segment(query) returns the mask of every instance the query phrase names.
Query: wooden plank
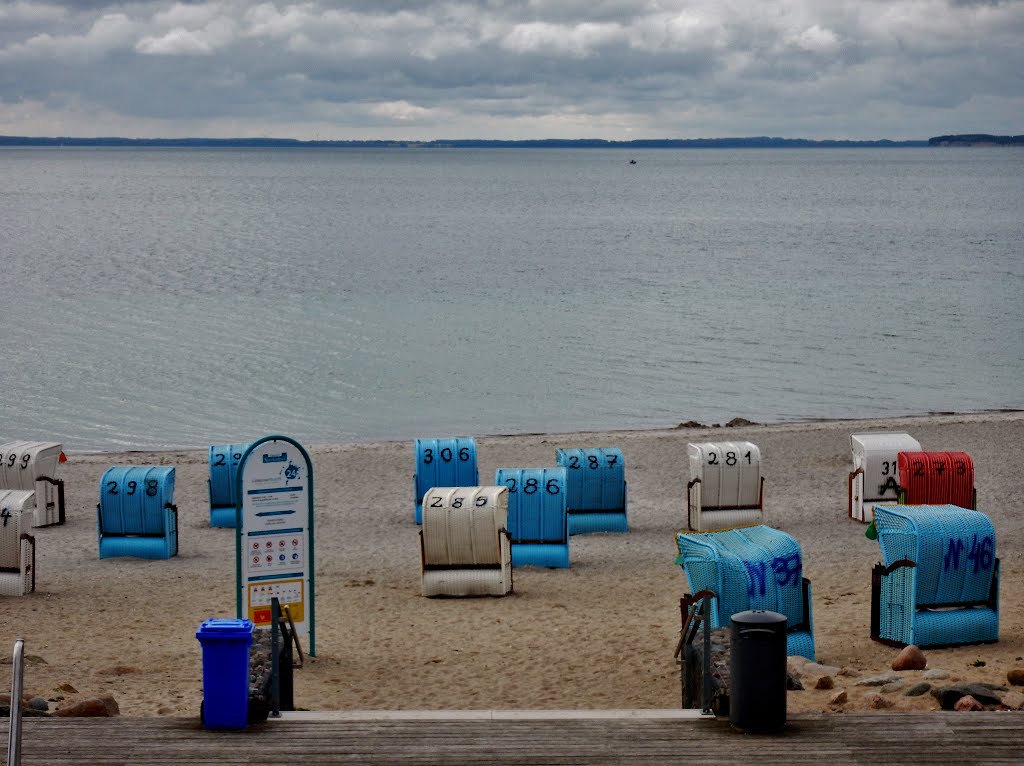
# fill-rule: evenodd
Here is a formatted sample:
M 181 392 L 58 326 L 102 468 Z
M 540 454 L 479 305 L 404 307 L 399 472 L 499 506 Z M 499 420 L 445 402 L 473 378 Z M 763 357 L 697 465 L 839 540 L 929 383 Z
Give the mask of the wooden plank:
M 227 765 L 278 762 L 303 763 L 381 763 L 409 766 L 424 764 L 478 764 L 485 766 L 552 764 L 564 766 L 639 763 L 733 764 L 739 761 L 783 762 L 790 766 L 826 763 L 835 766 L 873 762 L 949 764 L 977 763 L 996 764 L 1024 763 L 1023 719 L 1020 713 L 893 713 L 793 716 L 778 735 L 755 736 L 736 731 L 727 721 L 634 719 L 575 720 L 343 721 L 275 721 L 233 732 L 208 732 L 193 719 L 59 719 L 53 718 L 25 719 L 23 726 L 22 765 L 78 766 L 84 764 L 153 766 L 159 764 Z

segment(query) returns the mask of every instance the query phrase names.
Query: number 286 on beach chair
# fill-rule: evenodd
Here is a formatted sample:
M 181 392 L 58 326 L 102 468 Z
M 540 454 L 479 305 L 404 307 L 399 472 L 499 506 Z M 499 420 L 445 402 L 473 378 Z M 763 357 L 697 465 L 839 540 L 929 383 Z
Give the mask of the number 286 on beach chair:
M 881 642 L 900 646 L 914 644 L 924 648 L 998 641 L 999 617 L 999 561 L 996 557 L 994 529 L 988 517 L 980 512 L 952 505 L 876 506 L 874 521 L 883 559 L 872 571 L 871 637 Z
M 422 499 L 425 493 L 433 487 L 465 487 L 478 485 L 477 452 L 475 440 L 471 438 L 448 438 L 444 439 L 416 439 L 415 444 L 416 471 L 414 475 L 415 520 L 417 524 L 422 523 Z
M 173 503 L 175 476 L 175 467 L 161 466 L 110 467 L 101 478 L 98 511 L 99 558 L 126 556 L 149 559 L 166 559 L 175 556 L 178 550 L 177 508 Z
M 554 568 L 569 568 L 570 564 L 566 504 L 566 469 L 562 467 L 523 469 L 500 469 L 496 471 L 495 484 L 508 488 L 508 527 L 512 537 L 512 563 L 514 567 L 531 566 Z
M 35 539 L 28 532 L 36 505 L 33 492 L 29 490 L 0 490 L 0 596 L 19 596 L 28 594 L 35 590 Z
M 431 488 L 423 498 L 423 514 L 421 531 L 422 591 L 424 596 L 502 596 L 512 591 L 511 536 L 507 529 L 508 493 L 506 487 Z
M 711 531 L 758 524 L 763 521 L 763 479 L 760 469 L 761 457 L 759 447 L 749 442 L 718 442 L 714 443 L 691 443 L 687 445 L 691 479 L 687 486 L 687 527 L 695 531 Z

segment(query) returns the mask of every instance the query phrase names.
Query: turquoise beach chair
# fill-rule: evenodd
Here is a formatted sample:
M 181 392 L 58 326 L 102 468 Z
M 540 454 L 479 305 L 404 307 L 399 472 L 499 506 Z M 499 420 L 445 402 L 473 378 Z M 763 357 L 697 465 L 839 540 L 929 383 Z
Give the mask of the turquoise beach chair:
M 149 559 L 168 559 L 178 554 L 177 508 L 173 503 L 175 476 L 175 467 L 161 466 L 110 467 L 103 475 L 100 485 L 100 501 L 97 507 L 98 516 L 99 558 L 128 556 Z

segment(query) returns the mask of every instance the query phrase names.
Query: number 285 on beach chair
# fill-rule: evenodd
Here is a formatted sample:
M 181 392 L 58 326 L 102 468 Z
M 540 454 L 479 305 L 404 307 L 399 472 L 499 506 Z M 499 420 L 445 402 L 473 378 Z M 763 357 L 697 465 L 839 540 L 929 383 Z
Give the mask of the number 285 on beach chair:
M 101 477 L 98 513 L 99 558 L 124 556 L 151 559 L 166 559 L 175 556 L 178 550 L 177 508 L 173 503 L 175 476 L 175 467 L 161 466 L 110 467 Z

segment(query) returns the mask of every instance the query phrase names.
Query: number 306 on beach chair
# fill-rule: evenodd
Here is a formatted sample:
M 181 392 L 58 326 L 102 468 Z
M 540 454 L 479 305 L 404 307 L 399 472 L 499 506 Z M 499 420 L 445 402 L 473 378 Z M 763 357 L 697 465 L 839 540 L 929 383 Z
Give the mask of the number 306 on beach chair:
M 695 531 L 711 531 L 758 524 L 763 521 L 763 478 L 760 471 L 761 457 L 759 447 L 749 442 L 719 442 L 715 443 L 691 443 L 687 445 L 691 479 L 687 486 L 687 527 Z
M 792 537 L 785 533 L 766 526 L 752 526 L 724 531 L 693 534 L 677 533 L 676 539 L 679 555 L 676 562 L 684 568 L 693 595 L 707 590 L 714 594 L 711 611 L 711 628 L 729 627 L 732 615 L 749 610 L 768 610 L 783 614 L 787 619 L 787 653 L 815 660 L 810 582 L 802 576 L 802 556 L 800 547 Z
M 414 475 L 415 519 L 417 524 L 422 523 L 422 499 L 425 493 L 433 487 L 462 487 L 478 485 L 477 452 L 475 441 L 471 438 L 450 438 L 446 439 L 419 439 L 415 440 L 416 470 Z
M 99 558 L 126 556 L 150 559 L 166 559 L 175 556 L 178 551 L 177 508 L 173 503 L 175 467 L 159 466 L 111 467 L 102 475 L 98 508 Z
M 566 496 L 568 531 L 569 535 L 601 532 L 628 532 L 627 509 L 627 485 L 625 479 L 625 463 L 621 450 L 614 448 L 582 449 L 557 449 L 556 456 L 557 464 L 566 468 Z
M 422 591 L 424 596 L 502 596 L 512 591 L 511 536 L 507 529 L 508 493 L 506 487 L 460 487 L 456 488 L 431 488 L 423 498 L 423 514 L 421 531 Z
M 874 522 L 883 559 L 872 571 L 871 637 L 881 642 L 900 646 L 914 644 L 924 648 L 998 641 L 999 617 L 999 561 L 996 557 L 994 529 L 988 517 L 980 512 L 951 505 L 931 505 L 909 506 L 876 506 Z
M 27 490 L 0 490 L 0 596 L 19 596 L 28 594 L 35 590 L 35 539 L 28 532 L 36 505 L 33 491 Z

